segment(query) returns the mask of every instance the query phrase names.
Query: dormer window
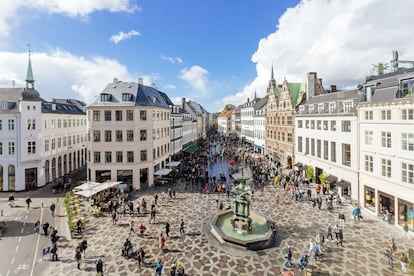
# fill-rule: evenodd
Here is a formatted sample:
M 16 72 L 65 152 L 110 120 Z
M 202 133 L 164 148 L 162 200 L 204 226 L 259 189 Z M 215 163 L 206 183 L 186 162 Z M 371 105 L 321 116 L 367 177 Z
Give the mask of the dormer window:
M 133 99 L 133 95 L 129 93 L 123 93 L 122 96 L 122 100 L 123 102 L 132 101 Z
M 318 113 L 323 113 L 324 111 L 324 103 L 319 103 L 318 106 Z
M 334 113 L 336 109 L 336 103 L 335 102 L 331 102 L 330 104 L 329 102 L 329 113 Z
M 414 93 L 414 78 L 409 79 L 401 80 L 400 84 L 400 88 L 399 95 L 396 96 L 399 98 L 405 98 L 412 97 L 412 96 Z
M 111 102 L 112 96 L 113 95 L 109 94 L 104 93 L 100 95 L 101 101 L 102 102 Z
M 345 113 L 350 112 L 352 111 L 353 107 L 353 101 L 344 101 L 343 104 L 343 110 Z
M 299 112 L 302 113 L 305 111 L 305 107 L 302 105 L 300 106 L 299 107 Z
M 313 113 L 314 111 L 314 105 L 312 104 L 310 105 L 309 106 L 309 113 Z

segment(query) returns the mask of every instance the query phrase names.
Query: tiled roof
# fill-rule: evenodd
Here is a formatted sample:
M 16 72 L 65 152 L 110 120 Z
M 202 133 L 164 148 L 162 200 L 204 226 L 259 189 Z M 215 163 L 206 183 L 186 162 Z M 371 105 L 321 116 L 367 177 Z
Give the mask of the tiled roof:
M 348 90 L 340 91 L 332 93 L 321 94 L 321 95 L 314 96 L 308 100 L 305 104 L 311 104 L 327 102 L 340 101 L 349 100 L 358 98 L 358 91 L 359 90 L 356 89 L 352 90 Z

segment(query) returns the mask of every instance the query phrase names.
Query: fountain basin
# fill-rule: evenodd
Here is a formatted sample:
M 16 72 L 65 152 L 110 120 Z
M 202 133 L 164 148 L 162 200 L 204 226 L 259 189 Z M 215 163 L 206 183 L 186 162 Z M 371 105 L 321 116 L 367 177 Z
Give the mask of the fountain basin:
M 265 217 L 255 213 L 250 213 L 251 225 L 251 231 L 238 231 L 238 229 L 233 229 L 232 219 L 236 218 L 232 210 L 227 210 L 216 214 L 212 221 L 210 231 L 212 234 L 220 243 L 251 250 L 260 250 L 269 247 L 273 243 L 274 235 L 273 231 L 270 226 L 272 222 Z

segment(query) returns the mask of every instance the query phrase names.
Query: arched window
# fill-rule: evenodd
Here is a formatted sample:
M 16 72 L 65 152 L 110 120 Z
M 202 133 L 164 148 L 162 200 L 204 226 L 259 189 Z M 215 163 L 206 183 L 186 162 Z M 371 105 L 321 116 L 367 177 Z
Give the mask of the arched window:
M 67 157 L 66 153 L 63 157 L 63 170 L 64 174 L 67 174 Z
M 14 191 L 15 189 L 15 166 L 13 165 L 9 165 L 8 170 L 8 190 L 10 191 Z
M 51 167 L 53 168 L 51 168 L 52 172 L 52 180 L 55 180 L 56 178 L 56 158 L 54 158 L 52 159 L 52 163 Z
M 60 155 L 58 158 L 58 177 L 61 177 L 62 175 L 62 158 Z
M 49 160 L 46 160 L 45 162 L 44 169 L 45 179 L 45 183 L 49 183 L 50 181 L 50 164 Z

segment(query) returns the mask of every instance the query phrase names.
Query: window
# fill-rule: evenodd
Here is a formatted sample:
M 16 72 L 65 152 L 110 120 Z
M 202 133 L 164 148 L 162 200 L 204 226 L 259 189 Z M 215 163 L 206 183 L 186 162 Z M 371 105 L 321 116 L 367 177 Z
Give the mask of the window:
M 129 163 L 133 163 L 134 161 L 134 152 L 132 151 L 127 151 L 127 162 Z
M 404 163 L 403 161 L 401 169 L 402 178 L 402 182 L 410 184 L 414 184 L 414 165 L 412 164 Z
M 2 129 L 2 120 L 0 120 L 0 132 Z
M 68 138 L 64 137 L 63 138 L 63 147 L 66 147 L 67 143 L 67 140 L 66 139 Z
M 100 162 L 101 157 L 100 159 L 101 155 L 100 152 L 94 152 L 94 163 L 100 163 L 101 161 Z
M 15 153 L 15 143 L 13 142 L 8 142 L 8 154 L 10 155 L 14 155 Z
M 292 116 L 287 116 L 287 125 L 292 125 Z
M 313 105 L 309 105 L 309 113 L 313 113 L 314 111 L 314 105 L 312 104 Z
M 336 142 L 331 142 L 331 160 L 332 162 L 336 162 Z
M 298 128 L 302 128 L 302 125 L 303 121 L 301 120 L 296 121 L 298 122 Z
M 314 156 L 315 154 L 315 139 L 313 138 L 311 138 L 311 155 Z
M 309 120 L 306 120 L 305 123 L 305 128 L 308 129 L 309 129 Z
M 391 120 L 391 110 L 381 110 L 381 120 Z
M 373 131 L 369 130 L 365 130 L 364 134 L 365 144 L 368 145 L 373 145 Z
M 329 113 L 335 113 L 336 109 L 336 103 L 335 102 L 331 102 L 330 104 L 329 102 Z
M 116 117 L 116 121 L 122 121 L 122 111 L 121 110 L 117 110 L 116 112 L 115 110 Z
M 127 110 L 126 113 L 126 120 L 128 121 L 132 121 L 134 120 L 133 116 L 134 118 L 134 111 L 132 110 Z
M 3 142 L 0 142 L 0 155 L 3 155 Z
M 365 120 L 373 120 L 373 111 L 365 111 Z
M 324 103 L 319 103 L 318 106 L 318 113 L 323 113 L 324 111 Z
M 122 163 L 123 161 L 123 152 L 121 151 L 117 151 L 116 154 L 116 162 L 118 163 Z
M 409 151 L 414 151 L 414 133 L 402 133 L 401 142 L 402 146 L 402 150 Z
M 110 151 L 106 151 L 105 154 L 105 163 L 111 163 L 112 161 L 112 152 Z
M 104 120 L 106 121 L 110 121 L 113 119 L 111 118 L 112 112 L 109 110 L 105 110 L 104 113 Z
M 353 101 L 344 101 L 343 104 L 343 112 L 347 113 L 352 111 L 353 107 Z
M 141 150 L 140 153 L 140 160 L 143 161 L 147 161 L 147 150 Z
M 382 173 L 382 176 L 389 177 L 390 179 L 391 175 L 391 160 L 387 159 L 382 159 L 382 171 L 381 169 Z
M 321 149 L 322 151 L 321 146 L 321 140 L 318 139 L 316 145 L 317 157 L 320 158 L 321 158 Z
M 317 120 L 317 130 L 321 130 L 322 128 L 322 121 L 321 120 Z
M 52 138 L 51 143 L 51 148 L 53 151 L 56 147 L 56 143 L 55 140 L 56 142 L 55 138 Z
M 398 94 L 398 96 L 402 98 L 406 98 L 411 97 L 414 93 L 414 79 L 404 79 L 406 80 L 401 80 L 400 86 L 400 90 Z
M 123 140 L 123 135 L 122 130 L 116 130 L 116 142 L 122 142 Z
M 369 172 L 373 172 L 373 156 L 367 155 L 365 155 L 365 171 Z
M 311 129 L 315 129 L 315 121 L 313 120 L 311 120 Z
M 105 130 L 105 142 L 112 142 L 112 131 L 110 130 Z
M 30 130 L 31 128 L 31 119 L 28 119 L 27 122 L 27 130 Z
M 336 131 L 336 121 L 331 121 L 331 131 Z
M 343 121 L 342 120 L 341 125 L 342 132 L 351 132 L 351 122 L 349 121 Z
M 328 160 L 329 156 L 329 152 L 328 145 L 329 145 L 328 141 L 324 141 L 324 159 L 327 160 Z
M 14 125 L 14 120 L 13 119 L 9 119 L 8 122 L 8 130 L 12 131 L 13 129 L 14 131 L 15 123 Z
M 349 144 L 344 144 L 343 142 L 342 147 L 342 164 L 349 167 L 351 166 L 351 145 Z
M 145 110 L 141 110 L 140 113 L 140 120 L 145 121 L 147 120 L 147 111 Z
M 122 93 L 122 101 L 132 101 L 133 99 L 133 95 L 128 93 Z
M 111 96 L 113 95 L 107 94 L 101 94 L 100 96 L 101 102 L 110 102 L 112 97 Z
M 45 140 L 44 147 L 44 151 L 47 152 L 49 151 L 49 140 Z
M 402 120 L 414 120 L 414 109 L 402 109 L 401 112 L 402 112 L 401 114 Z
M 300 136 L 298 136 L 298 152 L 302 152 L 302 137 Z
M 391 132 L 381 132 L 381 146 L 385 148 L 391 148 Z
M 328 130 L 328 122 L 329 121 L 325 120 L 323 122 L 323 130 Z
M 134 131 L 132 130 L 127 130 L 127 142 L 133 142 L 134 140 Z
M 293 142 L 292 133 L 287 133 L 287 140 L 290 144 L 291 143 Z
M 30 154 L 35 154 L 36 152 L 36 142 L 34 141 L 28 141 L 27 144 L 27 152 L 30 156 Z
M 140 141 L 146 141 L 147 139 L 147 131 L 145 130 L 140 130 Z
M 309 154 L 309 138 L 306 138 L 305 143 L 305 155 Z
M 62 142 L 61 144 L 62 138 L 59 137 L 58 139 L 58 143 L 57 147 L 60 148 L 61 148 L 61 146 Z
M 100 131 L 98 130 L 94 130 L 93 133 L 93 142 L 100 142 L 101 138 L 100 140 Z M 69 136 L 69 141 L 70 141 L 70 137 Z M 70 146 L 70 142 L 69 143 Z
M 94 110 L 93 113 L 93 121 L 100 121 L 100 111 L 98 110 Z M 69 127 L 71 127 L 71 124 L 70 126 L 71 121 L 69 119 L 68 124 L 69 122 Z

